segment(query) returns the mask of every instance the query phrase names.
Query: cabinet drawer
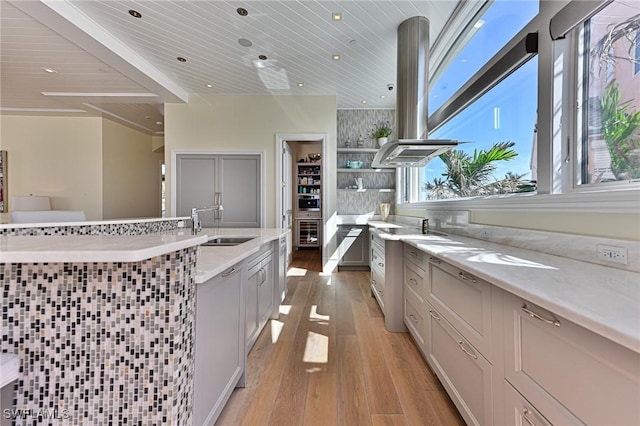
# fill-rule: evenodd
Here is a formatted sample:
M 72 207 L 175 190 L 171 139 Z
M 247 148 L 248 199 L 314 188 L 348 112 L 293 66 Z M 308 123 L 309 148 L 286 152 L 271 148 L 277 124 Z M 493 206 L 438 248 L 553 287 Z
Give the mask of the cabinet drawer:
M 379 273 L 376 268 L 372 268 L 371 273 L 371 287 L 374 294 L 384 314 L 384 293 L 385 287 L 384 276 Z
M 484 281 L 472 275 L 436 258 L 431 257 L 429 263 L 429 277 L 426 294 L 427 301 L 435 308 L 477 349 L 488 359 L 492 359 L 491 348 L 491 285 Z
M 375 266 L 383 275 L 385 270 L 385 255 L 383 250 L 381 251 L 379 247 L 374 244 L 371 249 L 371 257 L 370 262 L 372 270 Z
M 385 243 L 383 239 L 378 235 L 374 232 L 372 232 L 371 235 L 372 247 L 374 244 L 377 245 L 379 250 L 383 252 L 384 252 Z
M 541 426 L 564 425 L 581 425 L 582 423 L 561 407 L 547 408 L 543 414 L 539 411 L 507 382 L 504 382 L 504 390 L 505 424 L 510 425 L 532 425 Z
M 404 244 L 404 253 L 405 259 L 409 259 L 421 267 L 424 268 L 423 264 L 424 260 L 427 255 L 422 251 L 408 244 Z
M 405 286 L 404 307 L 404 322 L 414 339 L 419 348 L 424 352 L 425 344 L 425 321 L 422 314 L 423 310 L 421 309 L 422 305 L 421 301 L 414 296 L 411 289 L 410 289 Z
M 640 355 L 588 330 L 508 293 L 504 298 L 505 378 L 544 415 L 548 407 L 558 403 L 569 411 L 583 423 L 597 425 L 640 425 Z
M 424 301 L 424 284 L 426 272 L 414 263 L 405 259 L 404 264 L 404 283 L 406 288 L 410 289 L 415 295 L 421 303 Z
M 457 407 L 467 424 L 480 425 L 494 425 L 493 419 L 492 368 L 491 364 L 464 339 L 435 309 L 430 308 L 428 321 L 430 322 L 431 328 L 428 357 L 431 365 L 454 403 Z

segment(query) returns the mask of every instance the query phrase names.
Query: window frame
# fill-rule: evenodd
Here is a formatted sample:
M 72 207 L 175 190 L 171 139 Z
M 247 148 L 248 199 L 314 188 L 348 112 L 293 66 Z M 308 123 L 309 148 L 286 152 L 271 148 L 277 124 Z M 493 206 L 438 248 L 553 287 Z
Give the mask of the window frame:
M 397 182 L 408 187 L 402 187 L 410 202 L 404 204 L 398 196 L 399 209 L 408 211 L 429 209 L 442 210 L 519 210 L 618 213 L 637 213 L 640 209 L 640 182 L 627 181 L 609 182 L 587 185 L 577 185 L 576 156 L 579 152 L 577 127 L 582 124 L 581 115 L 582 102 L 576 102 L 580 89 L 570 82 L 576 82 L 579 35 L 577 30 L 572 30 L 566 37 L 553 41 L 549 35 L 551 20 L 567 3 L 541 1 L 539 12 L 525 27 L 466 83 L 461 90 L 480 77 L 492 64 L 501 59 L 517 41 L 529 32 L 539 32 L 538 71 L 538 189 L 536 193 L 518 193 L 495 196 L 421 201 L 417 199 L 420 168 L 399 168 L 399 173 L 406 177 Z

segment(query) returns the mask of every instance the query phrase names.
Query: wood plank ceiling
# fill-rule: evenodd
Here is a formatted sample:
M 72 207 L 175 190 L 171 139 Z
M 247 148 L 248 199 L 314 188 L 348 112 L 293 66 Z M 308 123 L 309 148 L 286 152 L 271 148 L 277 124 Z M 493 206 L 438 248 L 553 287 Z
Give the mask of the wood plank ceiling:
M 0 62 L 1 89 L 0 104 L 3 113 L 14 113 L 22 109 L 76 109 L 86 111 L 78 115 L 104 115 L 151 134 L 162 133 L 162 104 L 185 101 L 178 92 L 183 91 L 191 96 L 229 94 L 336 95 L 338 108 L 395 108 L 395 92 L 388 92 L 387 85 L 396 81 L 396 29 L 403 20 L 421 14 L 430 18 L 430 35 L 432 44 L 457 5 L 456 1 L 423 1 L 411 0 L 389 1 L 208 1 L 91 1 L 77 0 L 36 2 L 0 0 Z M 90 93 L 94 96 L 44 96 L 43 92 Z M 239 6 L 249 11 L 247 17 L 236 13 Z M 128 11 L 133 9 L 141 13 L 141 18 L 133 18 Z M 251 40 L 251 47 L 241 46 L 239 39 Z M 335 12 L 342 14 L 342 21 L 331 20 Z M 56 73 L 47 73 L 42 68 L 52 68 Z M 186 58 L 187 62 L 178 62 L 177 57 Z M 79 27 L 84 37 L 77 37 Z

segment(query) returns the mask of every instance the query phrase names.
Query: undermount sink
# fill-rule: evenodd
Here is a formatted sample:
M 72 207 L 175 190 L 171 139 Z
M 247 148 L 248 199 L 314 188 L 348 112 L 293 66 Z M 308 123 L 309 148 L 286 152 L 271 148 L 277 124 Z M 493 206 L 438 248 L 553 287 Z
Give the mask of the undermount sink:
M 202 244 L 202 246 L 233 246 L 241 244 L 256 238 L 257 237 L 215 237 Z

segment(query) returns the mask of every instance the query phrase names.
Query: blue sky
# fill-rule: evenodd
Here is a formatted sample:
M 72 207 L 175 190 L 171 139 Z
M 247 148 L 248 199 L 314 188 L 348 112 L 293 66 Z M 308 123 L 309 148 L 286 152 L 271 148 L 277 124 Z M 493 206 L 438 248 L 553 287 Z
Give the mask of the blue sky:
M 519 154 L 516 159 L 500 164 L 495 176 L 502 177 L 508 170 L 520 174 L 526 174 L 525 178 L 529 178 L 533 131 L 536 119 L 537 93 L 537 58 L 533 58 L 501 83 L 438 130 L 430 134 L 429 138 L 452 139 L 468 142 L 460 148 L 470 153 L 475 149 L 487 149 L 497 142 L 516 141 L 515 148 Z M 433 112 L 457 90 L 516 34 L 538 13 L 538 1 L 504 1 L 497 0 L 480 19 L 485 22 L 470 41 L 430 89 L 429 110 Z M 441 161 L 437 159 L 430 162 L 426 167 L 425 181 L 431 181 L 435 177 L 440 177 L 444 169 Z

